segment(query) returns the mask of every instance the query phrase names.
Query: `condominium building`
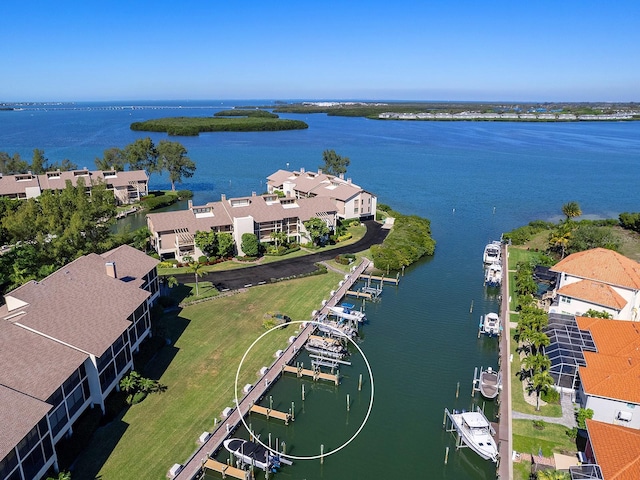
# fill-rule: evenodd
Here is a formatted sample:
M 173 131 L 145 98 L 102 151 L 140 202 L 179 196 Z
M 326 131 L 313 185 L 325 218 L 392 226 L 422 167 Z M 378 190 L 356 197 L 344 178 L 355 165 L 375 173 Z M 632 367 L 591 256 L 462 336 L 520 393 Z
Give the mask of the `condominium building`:
M 190 201 L 188 210 L 147 214 L 147 224 L 151 234 L 151 243 L 158 254 L 164 257 L 176 258 L 181 261 L 187 256 L 197 258 L 203 254 L 195 244 L 195 235 L 197 231 L 226 232 L 232 234 L 239 254 L 243 255 L 241 244 L 242 235 L 246 233 L 255 234 L 261 243 L 272 241 L 271 234 L 275 232 L 284 232 L 290 238 L 298 242 L 309 242 L 310 238 L 303 223 L 315 217 L 322 219 L 331 230 L 335 229 L 337 218 L 337 207 L 328 197 L 304 198 L 280 197 L 276 194 L 256 195 L 254 192 L 251 196 L 228 199 L 223 194 L 221 201 L 208 203 L 201 206 L 194 206 Z
M 77 186 L 80 179 L 90 195 L 92 186 L 99 182 L 104 182 L 113 193 L 118 204 L 127 204 L 137 201 L 142 197 L 148 194 L 148 176 L 143 170 L 129 171 L 104 170 L 90 171 L 86 168 L 81 170 L 63 171 L 53 171 L 40 175 L 35 175 L 31 173 L 12 175 L 0 175 L 0 197 L 20 199 L 37 198 L 44 190 L 63 190 L 69 181 L 73 187 Z
M 374 219 L 377 205 L 377 197 L 354 183 L 349 179 L 345 180 L 343 175 L 337 176 L 325 174 L 320 170 L 316 172 L 305 171 L 305 169 L 295 171 L 279 170 L 267 178 L 267 186 L 269 194 L 278 191 L 283 192 L 286 197 L 301 198 L 322 197 L 330 199 L 336 205 L 338 217 L 344 219 L 356 218 L 361 220 Z
M 0 309 L 0 434 L 0 479 L 41 479 L 51 467 L 57 468 L 56 444 L 64 437 L 73 434 L 73 424 L 88 407 L 99 407 L 104 412 L 106 398 L 118 385 L 120 379 L 133 368 L 133 354 L 145 338 L 150 335 L 150 307 L 160 294 L 156 268 L 158 261 L 126 245 L 100 255 L 90 254 L 77 259 L 40 281 L 30 281 L 5 295 L 5 304 Z

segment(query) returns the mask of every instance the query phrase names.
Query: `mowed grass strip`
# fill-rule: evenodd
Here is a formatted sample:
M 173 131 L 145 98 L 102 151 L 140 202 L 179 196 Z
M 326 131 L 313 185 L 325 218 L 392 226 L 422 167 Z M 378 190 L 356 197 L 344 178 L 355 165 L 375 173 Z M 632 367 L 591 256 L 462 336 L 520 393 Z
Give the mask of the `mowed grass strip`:
M 246 350 L 265 330 L 262 325 L 265 312 L 281 311 L 295 320 L 308 320 L 312 310 L 319 308 L 322 300 L 327 298 L 330 290 L 335 289 L 342 275 L 331 273 L 269 285 L 253 287 L 246 292 L 187 307 L 178 313 L 164 318 L 166 336 L 172 339 L 172 344 L 162 348 L 144 371 L 145 376 L 158 379 L 168 387 L 166 393 L 151 395 L 140 404 L 132 407 L 115 420 L 97 431 L 91 442 L 75 464 L 73 471 L 73 479 L 163 479 L 171 465 L 184 462 L 197 449 L 196 440 L 203 431 L 212 431 L 214 420 L 226 406 L 233 406 L 235 376 L 240 361 Z M 255 346 L 242 368 L 239 388 L 248 383 L 255 383 L 259 368 L 272 364 L 275 350 L 286 348 L 288 338 L 299 326 L 294 324 L 268 335 Z

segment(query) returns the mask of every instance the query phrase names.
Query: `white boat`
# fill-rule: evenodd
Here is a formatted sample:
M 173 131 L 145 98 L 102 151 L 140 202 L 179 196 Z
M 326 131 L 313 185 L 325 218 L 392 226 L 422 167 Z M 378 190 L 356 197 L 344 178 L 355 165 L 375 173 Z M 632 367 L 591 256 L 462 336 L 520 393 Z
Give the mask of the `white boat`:
M 362 324 L 366 319 L 365 313 L 355 310 L 354 310 L 344 305 L 339 306 L 335 306 L 329 307 L 330 312 L 331 312 L 336 316 L 347 320 L 356 321 Z
M 323 356 L 325 357 L 341 359 L 349 355 L 347 348 L 340 344 L 322 339 L 309 339 L 305 344 L 305 348 L 308 352 Z
M 282 464 L 292 465 L 292 462 L 277 455 L 272 454 L 268 449 L 259 443 L 237 438 L 232 438 L 224 441 L 223 444 L 226 449 L 245 464 L 259 468 L 266 471 L 275 471 Z
M 495 398 L 498 394 L 502 386 L 501 383 L 501 374 L 499 371 L 497 372 L 490 367 L 489 366 L 486 370 L 482 370 L 480 374 L 479 381 L 479 386 L 480 392 L 485 398 L 490 399 Z
M 495 431 L 481 410 L 473 412 L 458 412 L 454 410 L 449 416 L 458 434 L 463 442 L 475 452 L 484 459 L 497 462 L 498 458 L 498 449 L 495 441 L 492 435 Z
M 496 262 L 500 262 L 501 254 L 501 241 L 493 241 L 486 245 L 484 250 L 483 259 L 484 264 L 490 264 Z
M 489 336 L 496 336 L 500 335 L 501 331 L 500 319 L 497 313 L 492 312 L 485 315 L 481 320 L 479 328 L 481 332 Z
M 498 287 L 501 285 L 502 277 L 502 267 L 499 262 L 495 262 L 486 266 L 485 275 L 485 285 L 489 287 Z

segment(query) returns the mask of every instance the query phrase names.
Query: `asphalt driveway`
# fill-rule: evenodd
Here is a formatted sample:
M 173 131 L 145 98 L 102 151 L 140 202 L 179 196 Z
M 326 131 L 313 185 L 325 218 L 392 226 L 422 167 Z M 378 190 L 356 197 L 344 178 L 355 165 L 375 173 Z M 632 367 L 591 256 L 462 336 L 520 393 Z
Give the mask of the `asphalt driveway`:
M 274 279 L 278 279 L 310 273 L 316 270 L 315 263 L 331 259 L 341 253 L 352 253 L 364 250 L 375 244 L 382 243 L 389 231 L 381 228 L 381 224 L 372 220 L 365 222 L 367 231 L 362 239 L 353 244 L 331 250 L 262 265 L 256 265 L 245 268 L 226 271 L 206 273 L 199 278 L 205 281 L 209 281 L 220 290 L 234 290 L 249 285 L 268 283 Z M 175 276 L 180 283 L 193 282 L 193 274 L 180 274 Z

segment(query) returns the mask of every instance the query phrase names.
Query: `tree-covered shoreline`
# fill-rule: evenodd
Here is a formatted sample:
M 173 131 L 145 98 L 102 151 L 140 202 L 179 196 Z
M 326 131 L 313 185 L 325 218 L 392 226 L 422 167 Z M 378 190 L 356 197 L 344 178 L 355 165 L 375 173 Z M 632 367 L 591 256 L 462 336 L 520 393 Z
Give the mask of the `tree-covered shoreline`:
M 136 131 L 164 132 L 172 136 L 196 136 L 202 132 L 241 132 L 276 131 L 302 129 L 307 129 L 308 125 L 304 121 L 296 120 L 280 119 L 277 115 L 261 110 L 230 110 L 217 113 L 214 117 L 168 117 L 132 123 L 130 129 Z

